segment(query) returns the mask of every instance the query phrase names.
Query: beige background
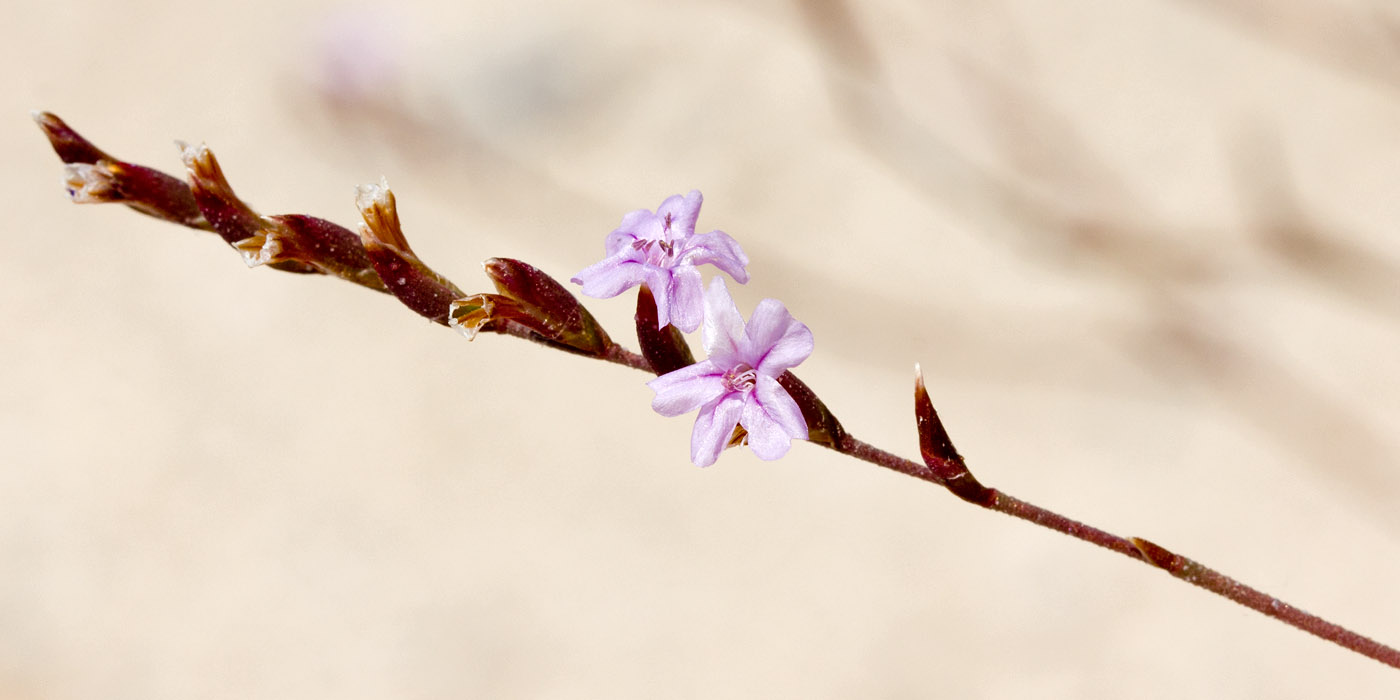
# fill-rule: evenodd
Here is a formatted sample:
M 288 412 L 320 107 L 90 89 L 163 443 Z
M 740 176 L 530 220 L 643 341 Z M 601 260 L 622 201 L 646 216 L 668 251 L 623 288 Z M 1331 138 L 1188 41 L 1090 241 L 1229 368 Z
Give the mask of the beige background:
M 69 206 L 58 165 L 26 113 L 49 108 L 118 156 L 177 172 L 172 138 L 209 142 L 242 195 L 268 213 L 303 212 L 354 223 L 353 185 L 389 177 L 416 250 L 466 289 L 485 289 L 480 259 L 518 256 L 564 278 L 595 260 L 622 213 L 696 186 L 708 197 L 699 224 L 734 234 L 753 259 L 740 308 L 777 296 L 814 330 L 818 350 L 799 371 L 859 437 L 915 456 L 910 367 L 918 360 L 957 443 L 986 483 L 1126 535 L 1143 535 L 1393 644 L 1400 634 L 1400 13 L 1379 0 L 1038 2 L 401 3 L 395 8 L 289 0 L 222 4 L 78 2 L 12 4 L 1 26 L 5 243 L 0 272 L 0 698 L 926 698 L 1396 698 L 1400 675 L 1122 558 L 960 503 L 938 489 L 804 444 L 775 464 L 733 450 L 707 471 L 687 463 L 688 420 L 656 417 L 640 374 L 493 336 L 469 344 L 381 297 L 333 280 L 247 269 L 219 240 L 111 207 Z M 615 336 L 627 337 L 631 298 L 589 302 Z

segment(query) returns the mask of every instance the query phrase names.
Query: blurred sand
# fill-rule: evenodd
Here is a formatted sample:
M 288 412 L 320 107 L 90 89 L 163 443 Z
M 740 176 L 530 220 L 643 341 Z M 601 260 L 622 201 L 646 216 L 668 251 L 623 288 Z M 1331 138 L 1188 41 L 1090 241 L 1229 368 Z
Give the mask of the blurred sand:
M 178 173 L 172 139 L 209 142 L 241 195 L 268 213 L 305 212 L 353 224 L 353 186 L 388 176 L 416 251 L 467 289 L 487 287 L 477 262 L 494 254 L 523 258 L 563 278 L 594 261 L 621 214 L 697 186 L 707 195 L 700 226 L 728 230 L 750 253 L 753 282 L 735 293 L 745 314 L 765 295 L 779 298 L 816 333 L 817 351 L 800 372 L 858 436 L 914 456 L 910 366 L 921 361 L 942 417 L 984 482 L 1122 534 L 1148 537 L 1360 631 L 1400 644 L 1400 139 L 1400 14 L 1381 1 L 1254 3 L 1224 1 L 763 3 L 401 3 L 394 9 L 293 1 L 201 5 L 79 2 L 29 4 L 0 27 L 10 86 L 0 94 L 8 237 L 0 273 L 0 607 L 0 698 L 925 698 L 1396 698 L 1400 675 L 1121 558 L 959 503 L 938 489 L 803 444 L 775 464 L 732 450 L 708 471 L 687 464 L 689 421 L 655 416 L 639 374 L 494 336 L 468 343 L 378 296 L 339 282 L 248 269 L 216 239 L 111 207 L 72 207 L 63 196 L 60 167 L 26 113 L 48 108 L 116 155 Z M 614 336 L 628 336 L 630 300 L 589 302 Z

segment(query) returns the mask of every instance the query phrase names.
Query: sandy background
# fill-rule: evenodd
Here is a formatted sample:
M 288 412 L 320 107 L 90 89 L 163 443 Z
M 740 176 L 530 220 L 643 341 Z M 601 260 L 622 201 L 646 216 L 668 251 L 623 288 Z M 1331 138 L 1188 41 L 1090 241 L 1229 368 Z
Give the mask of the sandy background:
M 960 503 L 939 489 L 804 444 L 775 464 L 732 450 L 708 471 L 687 463 L 688 420 L 656 417 L 640 374 L 495 336 L 468 343 L 382 297 L 334 280 L 247 269 L 219 240 L 111 207 L 73 207 L 28 109 L 51 109 L 115 155 L 178 173 L 174 138 L 210 143 L 240 194 L 267 213 L 305 212 L 353 224 L 353 186 L 388 176 L 416 251 L 466 289 L 486 289 L 480 259 L 517 256 L 565 278 L 596 259 L 621 214 L 696 186 L 707 196 L 699 225 L 731 232 L 750 254 L 752 283 L 736 290 L 741 310 L 776 296 L 815 331 L 817 352 L 799 371 L 858 436 L 914 457 L 910 367 L 918 360 L 957 444 L 986 483 L 1125 535 L 1143 535 L 1392 644 L 1400 640 L 1400 15 L 1386 2 L 1137 0 L 1088 2 L 403 3 L 394 8 L 290 0 L 222 4 L 77 2 L 11 4 L 0 29 L 4 238 L 0 284 L 0 698 L 1177 698 L 1396 698 L 1400 675 L 1119 557 Z M 589 303 L 614 336 L 628 336 L 630 298 Z

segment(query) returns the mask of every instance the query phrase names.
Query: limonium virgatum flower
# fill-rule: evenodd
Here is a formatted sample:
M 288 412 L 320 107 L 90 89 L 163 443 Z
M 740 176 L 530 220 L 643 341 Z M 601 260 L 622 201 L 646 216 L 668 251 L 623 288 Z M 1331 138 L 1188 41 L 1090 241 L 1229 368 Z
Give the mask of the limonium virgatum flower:
M 703 197 L 697 189 L 688 194 L 668 197 L 655 211 L 635 210 L 624 216 L 619 227 L 609 234 L 605 242 L 606 258 L 578 273 L 571 281 L 582 285 L 584 294 L 599 298 L 612 298 L 639 284 L 646 284 L 655 297 L 659 329 L 669 324 L 687 332 L 693 332 L 701 324 L 703 285 L 697 265 L 713 264 L 741 284 L 749 280 L 745 268 L 749 260 L 736 241 L 726 233 L 716 230 L 701 235 L 694 232 Z
M 742 425 L 747 432 L 747 441 L 754 453 L 767 461 L 785 456 L 794 438 L 807 439 L 808 427 L 797 404 L 776 379 L 780 374 L 804 361 L 814 349 L 814 337 L 806 325 L 794 320 L 782 303 L 772 298 L 761 301 L 746 325 L 721 278 L 714 278 L 704 296 L 703 342 L 708 359 L 661 376 L 647 384 L 657 393 L 651 406 L 664 416 L 677 416 L 699 408 L 691 439 L 692 462 L 700 466 L 711 466 L 729 441 L 736 425 Z

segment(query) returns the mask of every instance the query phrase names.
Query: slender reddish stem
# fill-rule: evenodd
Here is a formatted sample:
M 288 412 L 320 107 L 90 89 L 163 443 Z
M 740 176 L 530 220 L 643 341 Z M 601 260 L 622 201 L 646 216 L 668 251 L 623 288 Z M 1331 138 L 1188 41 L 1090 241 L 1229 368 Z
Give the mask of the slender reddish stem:
M 1392 667 L 1400 668 L 1400 651 L 1298 608 L 1192 560 L 1174 553 L 1141 538 L 1131 538 L 1131 542 L 1139 551 L 1143 560 L 1166 571 L 1176 578 L 1218 594 L 1251 609 Z
M 993 489 L 993 497 L 983 507 L 1012 516 L 1116 552 L 1166 571 L 1175 577 L 1391 667 L 1400 669 L 1400 651 L 1291 605 L 1201 564 L 1140 538 L 1124 538 L 1077 521 Z M 847 435 L 835 450 L 865 461 L 942 486 L 947 486 L 928 466 L 903 458 Z
M 652 372 L 651 366 L 642 355 L 631 351 L 621 345 L 613 344 L 608 348 L 607 353 L 602 359 L 646 372 Z

